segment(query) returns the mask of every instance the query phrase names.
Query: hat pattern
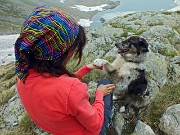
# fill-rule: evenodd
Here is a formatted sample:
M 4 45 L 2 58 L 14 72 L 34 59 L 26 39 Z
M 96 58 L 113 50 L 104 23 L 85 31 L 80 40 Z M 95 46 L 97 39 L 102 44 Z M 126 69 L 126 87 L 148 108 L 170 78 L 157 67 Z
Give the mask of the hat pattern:
M 21 30 L 21 31 L 20 35 L 16 41 L 15 46 L 16 69 L 16 72 L 21 80 L 24 80 L 28 73 L 29 63 L 29 55 L 26 55 L 30 52 L 34 54 L 35 59 L 44 60 L 55 60 L 65 53 L 72 45 L 77 37 L 79 32 L 79 26 L 75 20 L 69 15 L 63 11 L 58 9 L 47 6 L 42 6 L 34 9 L 34 10 L 28 17 L 25 21 Z

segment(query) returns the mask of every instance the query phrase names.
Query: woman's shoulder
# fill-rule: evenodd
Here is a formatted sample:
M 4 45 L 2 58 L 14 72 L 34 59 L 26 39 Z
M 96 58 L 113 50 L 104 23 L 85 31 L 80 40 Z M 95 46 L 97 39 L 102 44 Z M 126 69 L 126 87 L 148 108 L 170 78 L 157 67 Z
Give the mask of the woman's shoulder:
M 69 76 L 65 74 L 57 78 L 59 82 L 64 83 L 66 83 L 70 85 L 76 85 L 74 86 L 83 85 L 87 85 L 78 78 L 74 77 L 69 77 Z

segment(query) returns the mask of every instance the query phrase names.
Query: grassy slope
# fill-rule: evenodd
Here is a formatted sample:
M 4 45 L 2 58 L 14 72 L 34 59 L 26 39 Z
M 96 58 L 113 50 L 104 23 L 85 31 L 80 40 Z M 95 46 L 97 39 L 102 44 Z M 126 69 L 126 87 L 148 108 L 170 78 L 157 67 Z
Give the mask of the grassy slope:
M 169 85 L 171 84 L 167 85 L 166 85 L 162 88 L 161 89 L 157 96 L 156 96 L 148 107 L 148 108 L 142 115 L 142 120 L 153 128 L 156 133 L 161 134 L 158 128 L 159 121 L 163 114 L 169 106 L 175 105 L 180 103 L 180 84 L 174 85 Z
M 0 69 L 0 106 L 7 102 L 15 93 L 15 88 L 13 86 L 15 85 L 16 79 L 14 64 L 9 64 L 5 66 L 1 66 Z

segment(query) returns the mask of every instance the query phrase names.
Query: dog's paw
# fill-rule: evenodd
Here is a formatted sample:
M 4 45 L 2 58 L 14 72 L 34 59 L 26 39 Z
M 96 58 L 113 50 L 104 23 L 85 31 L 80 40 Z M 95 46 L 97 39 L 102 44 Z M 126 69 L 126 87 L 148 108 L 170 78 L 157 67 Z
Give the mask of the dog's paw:
M 93 63 L 95 66 L 101 67 L 105 64 L 109 62 L 108 61 L 103 59 L 95 59 Z

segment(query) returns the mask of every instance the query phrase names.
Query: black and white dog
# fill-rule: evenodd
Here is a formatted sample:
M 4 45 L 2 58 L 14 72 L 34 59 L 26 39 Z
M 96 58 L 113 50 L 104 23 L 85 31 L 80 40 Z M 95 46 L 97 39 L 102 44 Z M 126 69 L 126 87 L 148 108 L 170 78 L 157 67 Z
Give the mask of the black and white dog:
M 125 107 L 123 115 L 124 119 L 131 121 L 136 118 L 139 112 L 140 108 L 146 107 L 149 102 L 146 98 L 148 94 L 147 89 L 147 85 L 148 83 L 145 76 L 145 71 L 143 63 L 146 57 L 147 52 L 149 51 L 148 48 L 148 44 L 144 38 L 137 36 L 132 36 L 127 39 L 121 42 L 119 42 L 115 43 L 115 47 L 116 46 L 118 50 L 118 54 L 116 59 L 111 63 L 110 64 L 107 60 L 101 59 L 97 59 L 94 61 L 94 65 L 99 66 L 103 66 L 104 68 L 112 78 L 113 82 L 116 86 L 113 99 L 114 99 L 114 107 L 116 112 L 114 114 L 114 118 L 115 124 L 114 124 L 116 132 L 116 134 L 120 134 L 121 133 L 117 130 L 122 130 L 117 123 L 118 119 L 118 117 L 116 116 L 119 111 L 121 107 Z

